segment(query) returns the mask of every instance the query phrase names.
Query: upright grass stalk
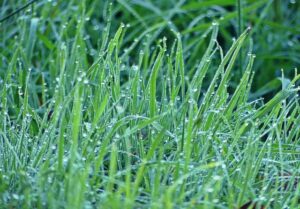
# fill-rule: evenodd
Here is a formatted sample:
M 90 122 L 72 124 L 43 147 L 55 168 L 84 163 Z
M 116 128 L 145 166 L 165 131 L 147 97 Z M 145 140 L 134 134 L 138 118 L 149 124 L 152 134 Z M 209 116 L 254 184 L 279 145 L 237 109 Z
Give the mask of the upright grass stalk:
M 238 23 L 237 35 L 240 36 L 242 34 L 243 28 L 243 21 L 242 4 L 242 0 L 236 0 L 237 13 L 238 13 L 237 17 Z M 243 50 L 241 47 L 241 52 L 239 53 L 238 68 L 236 79 L 237 83 L 241 77 L 243 70 Z
M 63 12 L 60 3 L 44 2 L 48 7 L 41 5 L 42 17 L 37 20 L 20 19 L 11 34 L 17 33 L 29 39 L 20 42 L 4 40 L 6 49 L 1 51 L 0 74 L 0 117 L 2 121 L 0 129 L 0 208 L 72 208 L 76 209 L 97 208 L 125 209 L 146 208 L 158 209 L 163 208 L 239 208 L 249 204 L 282 209 L 287 205 L 297 206 L 299 191 L 298 174 L 300 109 L 297 84 L 300 75 L 296 74 L 292 82 L 285 77 L 281 79 L 284 86 L 270 101 L 250 100 L 248 96 L 253 78 L 254 54 L 242 61 L 240 57 L 241 49 L 249 37 L 249 29 L 243 32 L 242 21 L 238 30 L 239 35 L 227 52 L 223 52 L 218 40 L 218 34 L 223 33 L 216 22 L 207 25 L 198 23 L 206 32 L 200 37 L 201 29 L 192 26 L 202 19 L 200 17 L 190 26 L 196 33 L 192 36 L 187 33 L 162 41 L 157 39 L 161 32 L 171 28 L 177 31 L 175 18 L 177 14 L 184 16 L 185 5 L 179 4 L 167 15 L 149 0 L 121 4 L 116 7 L 107 4 L 108 15 L 103 15 L 107 26 L 99 24 L 98 7 L 90 8 L 89 1 L 70 1 L 64 5 Z M 241 61 L 246 65 L 234 93 L 230 94 L 228 87 L 236 63 Z M 120 12 L 126 20 L 126 12 L 122 5 L 137 18 L 130 29 L 124 23 L 118 28 L 114 26 L 115 15 Z M 189 8 L 213 5 L 218 2 L 223 5 L 233 6 L 236 1 L 219 1 L 188 1 Z M 260 0 L 244 8 L 245 14 L 263 6 L 268 0 Z M 239 15 L 236 11 L 225 15 L 220 25 Z M 153 16 L 142 16 L 140 11 L 151 10 Z M 142 22 L 148 27 L 142 32 L 136 26 Z M 238 1 L 242 20 L 242 1 Z M 93 27 L 100 28 L 102 35 Z M 156 39 L 159 47 L 153 44 Z M 96 37 L 97 41 L 87 36 Z M 26 69 L 32 68 L 30 74 Z M 9 35 L 3 34 L 9 40 Z M 97 52 L 89 53 L 93 49 Z M 123 50 L 126 45 L 128 50 Z
M 241 34 L 243 30 L 243 24 L 242 9 L 242 0 L 236 0 L 236 4 L 238 15 L 237 14 L 238 24 L 238 35 L 242 35 Z

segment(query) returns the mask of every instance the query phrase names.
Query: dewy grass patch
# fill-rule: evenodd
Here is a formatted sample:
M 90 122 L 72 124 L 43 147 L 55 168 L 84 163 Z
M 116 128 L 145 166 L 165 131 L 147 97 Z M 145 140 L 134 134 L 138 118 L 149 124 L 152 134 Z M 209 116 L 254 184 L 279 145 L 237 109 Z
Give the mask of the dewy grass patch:
M 227 51 L 221 48 L 218 41 L 219 26 L 216 21 L 208 27 L 205 40 L 201 36 L 198 41 L 209 41 L 203 55 L 190 55 L 199 59 L 197 65 L 190 70 L 185 56 L 187 46 L 183 36 L 177 31 L 171 31 L 172 37 L 158 39 L 155 34 L 162 24 L 146 28 L 137 39 L 130 42 L 129 47 L 124 52 L 123 43 L 127 36 L 128 25 L 121 24 L 114 35 L 110 34 L 112 8 L 108 9 L 106 26 L 96 52 L 91 54 L 86 51 L 92 44 L 86 36 L 86 26 L 89 20 L 85 17 L 93 10 L 86 10 L 84 3 L 75 9 L 78 16 L 71 16 L 70 24 L 57 25 L 49 21 L 57 38 L 55 42 L 36 30 L 46 24 L 42 18 L 21 21 L 17 24 L 20 37 L 24 36 L 21 41 L 7 40 L 7 51 L 2 53 L 1 78 L 0 141 L 0 202 L 2 208 L 236 208 L 254 205 L 258 207 L 283 208 L 289 206 L 296 209 L 299 199 L 299 121 L 299 103 L 297 82 L 300 76 L 296 72 L 293 80 L 282 78 L 282 89 L 270 101 L 248 100 L 253 79 L 252 69 L 256 56 L 250 52 L 243 62 L 247 63 L 239 82 L 233 92 L 228 92 L 241 48 L 248 40 L 250 28 L 242 32 Z M 144 20 L 136 14 L 142 24 Z

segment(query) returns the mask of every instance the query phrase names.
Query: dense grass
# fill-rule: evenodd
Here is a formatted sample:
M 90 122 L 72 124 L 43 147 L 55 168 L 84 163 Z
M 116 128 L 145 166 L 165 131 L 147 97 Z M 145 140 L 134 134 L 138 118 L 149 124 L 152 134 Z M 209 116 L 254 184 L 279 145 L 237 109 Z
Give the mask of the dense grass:
M 242 31 L 251 25 L 251 42 L 246 42 L 237 63 L 240 68 L 232 73 L 233 78 L 229 85 L 235 88 L 241 76 L 242 68 L 245 68 L 248 48 L 253 48 L 257 56 L 252 70 L 257 73 L 252 86 L 254 94 L 249 95 L 253 100 L 263 96 L 269 99 L 280 89 L 281 68 L 283 69 L 287 78 L 292 79 L 294 75 L 294 68 L 298 67 L 300 60 L 299 28 L 300 22 L 300 2 L 292 0 L 262 0 L 258 1 L 252 0 L 207 0 L 203 1 L 189 0 L 154 0 L 134 1 L 116 0 L 112 9 L 111 28 L 115 32 L 121 22 L 132 25 L 128 28 L 122 44 L 122 49 L 128 48 L 135 39 L 139 39 L 143 31 L 150 36 L 141 40 L 152 46 L 162 36 L 170 37 L 168 43 L 172 44 L 172 30 L 181 33 L 184 47 L 184 58 L 188 70 L 197 66 L 200 55 L 204 53 L 208 45 L 208 37 L 200 42 L 199 37 L 205 34 L 213 21 L 220 22 L 219 43 L 227 51 L 231 45 L 232 39 L 238 37 Z M 94 61 L 93 56 L 99 47 L 99 39 L 108 19 L 106 8 L 108 1 L 100 1 L 86 0 L 86 8 L 81 8 L 78 0 L 68 1 L 51 1 L 39 0 L 33 5 L 34 13 L 32 14 L 30 6 L 27 12 L 19 14 L 20 18 L 14 17 L 2 24 L 0 36 L 2 36 L 1 49 L 5 49 L 9 44 L 10 40 L 14 41 L 14 36 L 20 32 L 15 26 L 16 19 L 27 19 L 27 25 L 31 18 L 35 16 L 40 18 L 37 29 L 38 33 L 36 38 L 43 48 L 44 53 L 49 53 L 57 42 L 63 40 L 69 42 L 74 38 L 74 25 L 83 11 L 89 22 L 84 27 L 82 32 L 86 40 L 87 48 L 92 55 L 89 59 L 89 65 Z M 1 17 L 22 6 L 26 1 L 3 0 L 0 13 Z M 137 62 L 138 50 L 132 50 L 131 55 L 131 60 Z M 144 52 L 151 53 L 152 49 Z M 66 29 L 61 30 L 64 24 Z M 5 50 L 6 57 L 9 51 Z
M 248 202 L 269 208 L 298 208 L 299 196 L 299 138 L 300 112 L 297 82 L 300 76 L 295 69 L 292 73 L 280 73 L 279 77 L 258 91 L 250 90 L 254 77 L 253 71 L 259 71 L 265 58 L 259 53 L 269 53 L 264 41 L 255 42 L 260 36 L 255 35 L 265 20 L 259 18 L 251 30 L 244 24 L 253 16 L 246 16 L 247 12 L 270 14 L 266 10 L 272 6 L 279 10 L 292 11 L 285 4 L 277 5 L 279 1 L 239 2 L 239 11 L 230 11 L 226 6 L 236 6 L 236 1 L 206 1 L 207 5 L 191 1 L 175 1 L 177 6 L 170 8 L 167 1 L 128 2 L 120 0 L 113 5 L 96 1 L 75 1 L 55 2 L 39 1 L 34 5 L 36 13 L 26 12 L 16 20 L 11 19 L 1 24 L 1 52 L 0 72 L 1 76 L 0 143 L 0 208 L 215 208 L 238 208 Z M 201 23 L 195 21 L 203 19 L 194 10 L 224 11 L 224 18 L 219 19 L 217 13 Z M 288 68 L 298 64 L 299 55 L 294 54 L 289 62 L 280 63 Z M 236 26 L 238 37 L 234 40 L 226 25 Z M 298 28 L 290 29 L 288 33 L 296 43 Z M 2 15 L 17 5 L 10 6 L 4 1 Z M 269 76 L 275 62 L 264 66 Z M 266 29 L 261 33 L 261 37 L 275 35 Z M 271 92 L 273 96 L 265 100 L 259 97 Z M 291 54 L 300 46 L 292 46 Z M 274 54 L 270 54 L 273 60 L 278 60 Z M 124 23 L 120 23 L 119 15 Z

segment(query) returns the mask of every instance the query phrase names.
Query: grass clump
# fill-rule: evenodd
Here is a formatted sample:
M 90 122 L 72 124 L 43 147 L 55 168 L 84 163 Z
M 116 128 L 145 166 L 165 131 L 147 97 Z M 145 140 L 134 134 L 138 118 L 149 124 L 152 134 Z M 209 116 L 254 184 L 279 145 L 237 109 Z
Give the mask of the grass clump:
M 85 37 L 86 14 L 84 3 L 79 8 L 82 15 L 75 23 L 76 27 L 63 25 L 56 35 L 60 37 L 55 45 L 36 30 L 42 20 L 35 18 L 30 20 L 29 25 L 21 21 L 19 30 L 24 32 L 24 41 L 13 42 L 15 50 L 2 54 L 13 54 L 4 58 L 1 67 L 1 81 L 0 144 L 0 199 L 2 208 L 237 208 L 250 201 L 254 204 L 274 208 L 297 207 L 299 199 L 298 169 L 299 145 L 299 101 L 296 84 L 300 77 L 296 72 L 293 80 L 282 79 L 282 90 L 266 103 L 262 100 L 249 100 L 250 87 L 253 80 L 252 69 L 255 57 L 251 52 L 244 60 L 247 64 L 236 88 L 230 93 L 229 89 L 232 73 L 235 69 L 241 47 L 247 42 L 250 28 L 243 32 L 225 53 L 218 43 L 219 26 L 215 21 L 206 32 L 209 37 L 205 52 L 195 67 L 188 68 L 181 34 L 173 31 L 173 39 L 157 39 L 155 46 L 148 33 L 156 30 L 155 26 L 143 33 L 124 51 L 122 46 L 128 27 L 122 24 L 111 38 L 110 31 L 110 14 L 97 51 L 91 55 L 87 53 L 90 42 Z M 133 59 L 131 53 L 138 54 Z

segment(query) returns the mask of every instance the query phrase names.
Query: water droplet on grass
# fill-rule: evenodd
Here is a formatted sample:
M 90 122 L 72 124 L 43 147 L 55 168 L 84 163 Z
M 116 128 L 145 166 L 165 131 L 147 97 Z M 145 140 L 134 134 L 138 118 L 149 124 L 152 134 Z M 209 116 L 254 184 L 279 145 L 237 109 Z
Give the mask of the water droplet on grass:
M 137 65 L 133 65 L 132 68 L 133 71 L 137 71 L 138 70 L 138 66 Z
M 220 25 L 219 24 L 219 23 L 215 21 L 211 24 L 214 26 Z
M 13 199 L 18 200 L 20 199 L 20 196 L 17 194 L 12 194 Z
M 212 188 L 206 188 L 206 191 L 209 193 L 211 193 L 215 190 Z
M 213 203 L 218 203 L 219 201 L 219 199 L 213 199 Z

